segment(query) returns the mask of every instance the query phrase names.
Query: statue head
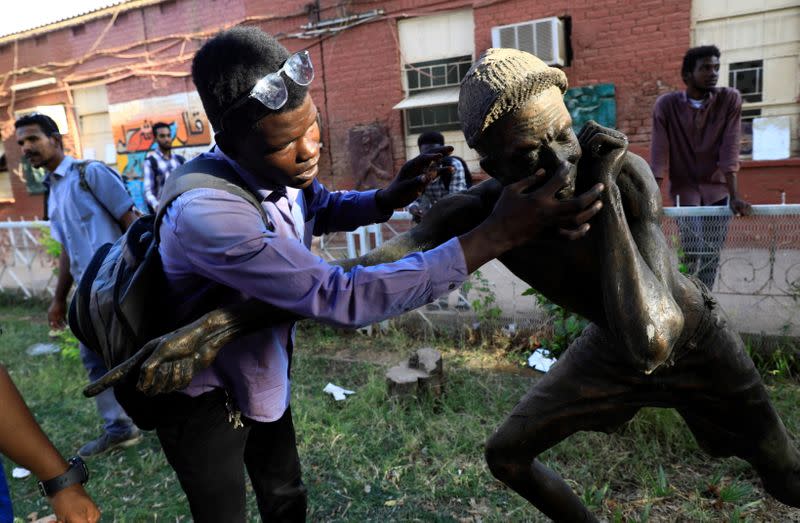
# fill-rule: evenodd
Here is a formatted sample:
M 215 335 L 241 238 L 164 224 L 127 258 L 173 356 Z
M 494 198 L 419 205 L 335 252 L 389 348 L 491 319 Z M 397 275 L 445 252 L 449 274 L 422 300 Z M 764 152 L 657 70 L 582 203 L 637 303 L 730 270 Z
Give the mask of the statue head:
M 480 154 L 482 168 L 490 175 L 506 185 L 533 174 L 541 168 L 551 175 L 563 161 L 571 165 L 569 185 L 559 192 L 559 198 L 573 195 L 577 164 L 581 153 L 577 138 L 572 129 L 572 120 L 563 101 L 563 94 L 567 87 L 566 75 L 559 69 L 548 66 L 531 54 L 513 49 L 492 49 L 487 50 L 468 72 L 461 85 L 459 101 L 459 116 L 467 143 Z

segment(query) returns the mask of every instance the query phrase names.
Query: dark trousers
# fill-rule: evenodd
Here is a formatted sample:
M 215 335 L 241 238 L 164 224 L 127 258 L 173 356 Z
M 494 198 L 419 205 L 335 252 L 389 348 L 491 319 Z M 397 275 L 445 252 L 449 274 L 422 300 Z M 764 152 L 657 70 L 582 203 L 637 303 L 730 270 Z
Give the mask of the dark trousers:
M 713 289 L 719 264 L 721 250 L 727 236 L 729 223 L 731 216 L 687 216 L 678 218 L 679 232 L 686 265 L 689 273 L 695 276 L 706 285 L 709 289 Z M 727 206 L 727 199 L 711 204 L 715 206 Z
M 173 420 L 157 427 L 156 431 L 168 461 L 176 473 L 188 500 L 194 521 L 199 522 L 246 522 L 245 497 L 245 466 L 256 495 L 259 511 L 263 521 L 278 522 L 304 521 L 307 503 L 306 489 L 302 481 L 294 429 L 290 409 L 278 420 L 269 424 L 243 419 L 245 427 L 234 428 L 229 421 L 223 391 L 215 391 L 193 398 L 181 395 L 175 402 Z

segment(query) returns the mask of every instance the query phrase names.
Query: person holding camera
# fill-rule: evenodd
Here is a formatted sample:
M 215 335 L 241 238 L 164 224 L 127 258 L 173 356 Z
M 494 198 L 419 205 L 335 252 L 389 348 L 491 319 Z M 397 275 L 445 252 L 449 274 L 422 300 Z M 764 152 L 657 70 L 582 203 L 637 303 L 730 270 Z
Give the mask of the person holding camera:
M 423 215 L 438 201 L 448 195 L 464 191 L 472 185 L 471 174 L 464 160 L 458 157 L 450 155 L 442 159 L 440 163 L 440 167 L 452 167 L 451 173 L 440 173 L 439 177 L 429 184 L 423 194 L 408 207 L 415 223 L 419 223 Z M 445 142 L 444 137 L 441 133 L 434 131 L 421 134 L 418 139 L 419 154 L 424 154 L 435 148 L 444 146 Z
M 450 155 L 445 157 L 439 162 L 439 167 L 451 167 L 450 173 L 440 168 L 438 178 L 432 181 L 425 190 L 408 208 L 414 223 L 420 223 L 423 216 L 433 205 L 446 196 L 467 190 L 472 184 L 471 174 L 465 161 L 457 156 Z M 424 154 L 445 144 L 444 136 L 434 130 L 420 135 L 418 139 L 419 154 Z M 467 298 L 469 283 L 465 282 L 458 292 L 458 302 L 455 309 L 468 311 L 470 307 Z M 439 297 L 436 303 L 428 304 L 426 308 L 430 310 L 438 310 L 447 309 L 449 305 L 448 295 Z

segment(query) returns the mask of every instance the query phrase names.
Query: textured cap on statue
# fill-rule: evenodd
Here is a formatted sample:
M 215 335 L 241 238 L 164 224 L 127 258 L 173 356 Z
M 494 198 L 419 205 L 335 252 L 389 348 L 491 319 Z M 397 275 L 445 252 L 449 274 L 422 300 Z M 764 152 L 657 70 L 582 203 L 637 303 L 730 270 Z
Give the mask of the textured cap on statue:
M 458 110 L 463 132 L 469 146 L 473 148 L 479 140 L 484 130 L 503 116 L 520 108 L 533 96 L 541 93 L 555 85 L 564 93 L 567 87 L 567 78 L 562 70 L 548 66 L 538 58 L 531 54 L 520 50 L 503 48 L 489 48 L 469 70 L 461 83 Z

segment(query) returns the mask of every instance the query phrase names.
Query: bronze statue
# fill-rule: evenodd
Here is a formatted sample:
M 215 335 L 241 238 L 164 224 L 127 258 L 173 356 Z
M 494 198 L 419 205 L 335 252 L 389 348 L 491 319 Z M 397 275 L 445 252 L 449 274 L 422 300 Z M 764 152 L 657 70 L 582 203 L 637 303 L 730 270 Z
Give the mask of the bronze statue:
M 701 447 L 713 456 L 737 456 L 750 462 L 763 480 L 765 490 L 781 502 L 800 508 L 800 456 L 793 445 L 739 336 L 728 326 L 726 317 L 703 284 L 678 272 L 660 227 L 661 196 L 646 161 L 628 151 L 625 135 L 589 122 L 576 138 L 562 96 L 567 84 L 564 73 L 519 50 L 489 49 L 471 69 L 462 83 L 459 111 L 467 143 L 481 154 L 481 167 L 494 178 L 443 200 L 431 209 L 418 226 L 363 257 L 346 263 L 374 264 L 394 260 L 412 252 L 427 249 L 471 229 L 489 214 L 503 186 L 543 169 L 547 178 L 560 175 L 566 182 L 560 194 L 567 197 L 601 182 L 606 188 L 601 198 L 603 206 L 587 236 L 571 241 L 554 229 L 548 238 L 508 252 L 500 259 L 511 271 L 555 303 L 584 316 L 592 322 L 543 378 L 536 382 L 486 444 L 486 459 L 493 474 L 555 521 L 595 521 L 594 516 L 560 477 L 537 460 L 537 456 L 579 430 L 611 432 L 632 418 L 642 406 L 673 407 L 682 415 Z M 140 388 L 151 393 L 183 387 L 197 369 L 208 365 L 228 339 L 263 323 L 265 304 L 254 304 L 215 311 L 189 326 L 152 343 L 136 359 L 109 378 L 113 379 L 148 358 L 141 369 Z

